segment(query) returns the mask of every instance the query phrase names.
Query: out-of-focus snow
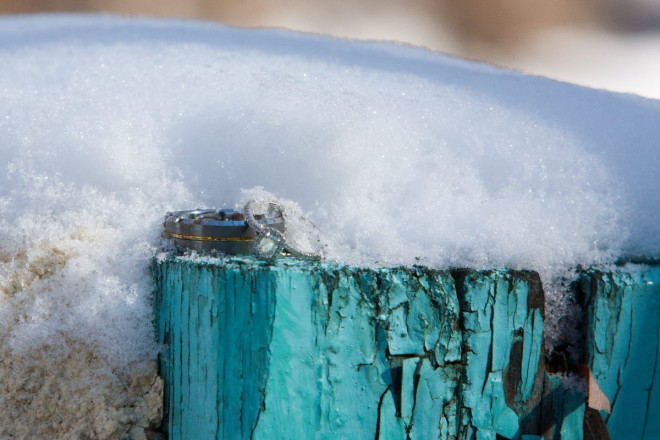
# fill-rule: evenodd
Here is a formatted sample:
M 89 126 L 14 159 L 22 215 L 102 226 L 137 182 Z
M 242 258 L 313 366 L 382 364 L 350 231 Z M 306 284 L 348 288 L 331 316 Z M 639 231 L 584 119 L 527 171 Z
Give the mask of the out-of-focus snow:
M 660 99 L 660 38 L 660 32 L 616 33 L 594 29 L 560 28 L 542 31 L 521 45 L 519 49 L 502 58 L 499 62 L 511 66 L 515 66 L 523 71 L 574 83 L 618 92 L 631 93 L 656 99 Z M 655 7 L 660 8 L 660 1 Z
M 46 347 L 65 356 L 72 340 L 92 344 L 113 369 L 152 357 L 156 349 L 151 342 L 148 265 L 157 248 L 165 211 L 202 207 L 233 207 L 244 190 L 258 186 L 292 202 L 325 233 L 329 259 L 342 263 L 408 265 L 532 268 L 548 273 L 575 266 L 609 262 L 624 256 L 660 256 L 660 172 L 660 101 L 587 89 L 530 77 L 403 46 L 344 41 L 272 31 L 235 30 L 200 23 L 133 21 L 104 17 L 43 16 L 0 20 L 0 208 L 0 328 L 5 352 L 25 353 Z

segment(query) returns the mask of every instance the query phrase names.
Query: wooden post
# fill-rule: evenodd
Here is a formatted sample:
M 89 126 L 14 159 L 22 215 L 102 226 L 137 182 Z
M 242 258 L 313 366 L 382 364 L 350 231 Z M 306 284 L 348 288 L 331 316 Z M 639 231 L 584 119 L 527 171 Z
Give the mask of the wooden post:
M 159 338 L 166 347 L 161 358 L 161 370 L 165 383 L 167 429 L 170 439 L 307 439 L 311 438 L 432 439 L 581 439 L 586 406 L 584 394 L 563 389 L 559 378 L 546 375 L 543 348 L 544 296 L 538 274 L 521 271 L 436 271 L 423 268 L 359 269 L 291 259 L 270 264 L 248 258 L 200 261 L 173 258 L 153 263 L 157 287 L 155 305 Z
M 604 414 L 608 430 L 613 439 L 660 439 L 660 379 L 660 343 L 660 268 L 644 267 L 633 272 L 629 271 L 610 273 L 591 271 L 582 275 L 578 284 L 578 291 L 585 317 L 584 330 L 585 349 L 583 362 L 588 364 L 601 389 L 609 399 L 612 407 L 611 415 Z

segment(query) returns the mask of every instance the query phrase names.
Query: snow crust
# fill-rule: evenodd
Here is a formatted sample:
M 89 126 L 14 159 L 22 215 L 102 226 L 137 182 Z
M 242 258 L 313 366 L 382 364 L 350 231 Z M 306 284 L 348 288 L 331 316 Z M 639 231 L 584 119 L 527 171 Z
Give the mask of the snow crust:
M 275 31 L 236 30 L 199 23 L 143 21 L 94 16 L 45 16 L 0 19 L 0 238 L 0 330 L 3 353 L 21 354 L 47 347 L 65 357 L 74 340 L 91 344 L 114 370 L 152 358 L 158 348 L 151 342 L 149 265 L 159 246 L 163 215 L 169 210 L 233 206 L 245 196 L 273 194 L 294 213 L 291 234 L 303 242 L 309 220 L 322 232 L 328 260 L 359 265 L 427 265 L 432 267 L 529 268 L 547 273 L 624 258 L 660 256 L 660 172 L 660 101 L 587 89 L 497 69 L 414 48 L 390 44 L 362 43 Z

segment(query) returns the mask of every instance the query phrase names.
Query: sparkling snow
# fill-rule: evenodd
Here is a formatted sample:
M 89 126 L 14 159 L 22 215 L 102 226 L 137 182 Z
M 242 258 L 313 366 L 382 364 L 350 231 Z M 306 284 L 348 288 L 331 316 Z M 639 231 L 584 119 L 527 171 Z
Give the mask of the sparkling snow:
M 330 261 L 363 265 L 425 264 L 432 267 L 529 268 L 551 275 L 576 266 L 612 262 L 621 258 L 660 257 L 660 101 L 587 89 L 505 71 L 406 46 L 353 42 L 274 31 L 244 31 L 197 23 L 122 20 L 108 17 L 45 16 L 0 19 L 0 210 L 0 330 L 5 350 L 22 354 L 45 346 L 66 356 L 71 340 L 92 343 L 113 369 L 151 358 L 157 349 L 151 341 L 149 300 L 152 288 L 148 267 L 157 250 L 165 211 L 205 207 L 233 207 L 245 194 L 275 194 L 293 212 L 302 213 L 322 231 Z

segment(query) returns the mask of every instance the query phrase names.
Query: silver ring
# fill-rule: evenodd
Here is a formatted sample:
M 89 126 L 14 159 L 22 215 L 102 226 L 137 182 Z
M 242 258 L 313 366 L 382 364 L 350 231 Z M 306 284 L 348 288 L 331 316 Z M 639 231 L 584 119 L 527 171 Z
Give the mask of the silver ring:
M 167 213 L 164 223 L 165 230 L 164 235 L 172 239 L 178 249 L 185 250 L 189 249 L 201 252 L 220 252 L 228 254 L 243 254 L 260 253 L 256 246 L 259 237 L 263 236 L 266 229 L 276 231 L 283 237 L 284 229 L 284 219 L 280 211 L 274 215 L 250 213 L 249 222 L 243 212 L 229 209 L 205 210 L 198 210 L 179 211 Z

